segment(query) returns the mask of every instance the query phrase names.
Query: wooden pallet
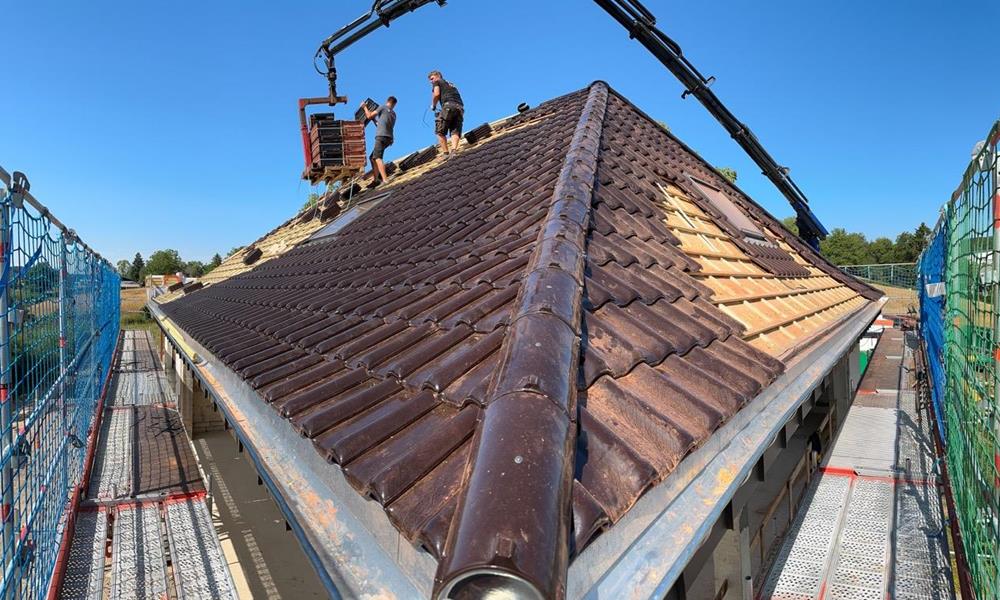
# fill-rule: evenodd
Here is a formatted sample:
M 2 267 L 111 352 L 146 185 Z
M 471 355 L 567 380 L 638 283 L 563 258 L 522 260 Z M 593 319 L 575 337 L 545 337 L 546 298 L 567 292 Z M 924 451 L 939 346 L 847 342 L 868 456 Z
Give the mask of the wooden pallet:
M 346 165 L 340 166 L 328 166 L 317 169 L 317 168 L 310 169 L 303 174 L 303 178 L 309 180 L 312 185 L 320 183 L 326 183 L 328 184 L 339 181 L 345 181 L 362 174 L 364 170 L 364 166 L 359 167 Z

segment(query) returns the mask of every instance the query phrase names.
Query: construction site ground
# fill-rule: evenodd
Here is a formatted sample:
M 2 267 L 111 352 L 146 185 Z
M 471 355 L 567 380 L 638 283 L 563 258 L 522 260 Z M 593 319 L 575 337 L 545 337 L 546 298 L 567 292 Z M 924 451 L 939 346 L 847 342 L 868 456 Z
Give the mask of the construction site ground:
M 841 431 L 807 493 L 766 580 L 760 598 L 788 600 L 825 599 L 955 599 L 951 554 L 942 501 L 944 491 L 940 481 L 930 411 L 918 401 L 913 377 L 917 334 L 888 328 L 882 334 Z

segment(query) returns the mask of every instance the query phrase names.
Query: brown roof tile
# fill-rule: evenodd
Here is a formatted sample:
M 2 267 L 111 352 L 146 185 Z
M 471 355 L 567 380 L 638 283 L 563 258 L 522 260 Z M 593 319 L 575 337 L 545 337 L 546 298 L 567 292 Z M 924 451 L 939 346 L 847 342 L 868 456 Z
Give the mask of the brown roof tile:
M 791 315 L 799 337 L 787 343 L 808 343 L 829 319 L 861 306 L 866 288 L 836 273 L 691 152 L 625 100 L 598 83 L 492 126 L 493 134 L 453 157 L 393 184 L 391 196 L 327 240 L 297 245 L 249 270 L 164 305 L 164 313 L 245 379 L 330 461 L 339 464 L 353 487 L 383 505 L 390 520 L 404 535 L 440 560 L 439 586 L 486 567 L 521 577 L 548 597 L 561 596 L 568 561 L 604 529 L 619 520 L 646 490 L 665 479 L 681 460 L 782 372 L 784 364 L 758 347 L 780 354 L 788 345 L 771 340 L 766 327 Z M 722 217 L 680 197 L 671 201 L 664 188 L 685 195 L 688 171 L 720 188 L 770 236 L 781 253 L 748 249 Z M 763 325 L 721 301 L 730 285 L 716 274 L 735 269 L 759 281 L 762 313 L 772 319 Z M 803 281 L 822 291 L 815 301 L 789 288 Z M 720 242 L 713 254 L 697 244 L 708 234 Z

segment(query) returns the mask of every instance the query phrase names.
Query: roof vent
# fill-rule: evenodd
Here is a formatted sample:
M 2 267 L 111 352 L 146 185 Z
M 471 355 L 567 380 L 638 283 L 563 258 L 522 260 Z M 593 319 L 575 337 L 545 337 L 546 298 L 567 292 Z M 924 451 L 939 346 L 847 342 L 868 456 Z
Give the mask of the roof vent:
M 257 261 L 262 255 L 262 250 L 257 247 L 251 247 L 243 257 L 243 263 L 246 265 L 250 265 Z
M 690 180 L 698 193 L 710 203 L 716 210 L 745 236 L 759 240 L 766 241 L 766 237 L 757 225 L 719 188 L 689 175 Z
M 352 205 L 346 206 L 343 210 L 335 203 L 325 206 L 321 215 L 324 221 L 328 218 L 334 219 L 312 234 L 304 243 L 327 239 L 337 234 L 345 227 L 359 218 L 363 215 L 377 206 L 391 195 L 393 191 L 387 191 L 383 193 L 367 194 Z M 329 217 L 324 216 L 329 210 Z
M 517 105 L 517 112 L 522 114 L 530 110 L 530 106 L 527 103 L 523 102 Z
M 491 137 L 492 133 L 492 129 L 489 123 L 486 123 L 466 133 L 465 138 L 470 145 Z

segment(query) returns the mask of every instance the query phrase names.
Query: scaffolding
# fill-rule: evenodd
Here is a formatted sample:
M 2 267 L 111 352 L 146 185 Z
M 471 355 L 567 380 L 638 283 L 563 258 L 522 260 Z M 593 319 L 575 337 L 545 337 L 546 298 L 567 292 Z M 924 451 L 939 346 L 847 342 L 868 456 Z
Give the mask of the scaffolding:
M 0 396 L 0 561 L 3 569 L 0 581 L 0 598 L 42 598 L 48 593 L 50 581 L 72 513 L 72 504 L 83 480 L 88 442 L 93 432 L 97 405 L 108 373 L 119 327 L 119 277 L 113 266 L 84 244 L 30 194 L 27 179 L 17 171 L 12 176 L 0 167 Z
M 1000 591 L 1000 446 L 998 439 L 1000 396 L 1000 319 L 996 308 L 1000 307 L 1000 239 L 998 195 L 998 147 L 1000 122 L 996 123 L 970 163 L 960 185 L 945 208 L 928 249 L 921 258 L 920 280 L 923 320 L 921 325 L 940 413 L 946 445 L 946 459 L 971 582 L 978 598 L 997 598 Z

